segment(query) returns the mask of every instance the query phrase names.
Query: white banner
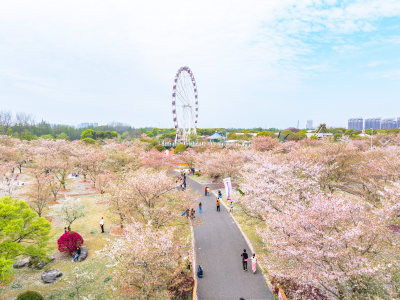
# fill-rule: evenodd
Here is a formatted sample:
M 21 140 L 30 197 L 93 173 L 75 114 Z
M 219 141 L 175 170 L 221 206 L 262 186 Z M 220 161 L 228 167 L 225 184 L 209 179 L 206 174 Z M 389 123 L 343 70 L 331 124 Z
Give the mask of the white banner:
M 226 195 L 227 197 L 227 201 L 230 201 L 232 189 L 231 178 L 227 178 L 223 179 L 223 180 L 225 188 Z

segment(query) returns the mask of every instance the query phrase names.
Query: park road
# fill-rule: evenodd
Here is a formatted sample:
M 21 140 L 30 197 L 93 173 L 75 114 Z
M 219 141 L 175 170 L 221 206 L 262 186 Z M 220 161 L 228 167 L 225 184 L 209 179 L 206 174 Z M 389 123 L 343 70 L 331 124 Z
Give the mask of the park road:
M 215 198 L 212 193 L 210 196 L 204 196 L 204 186 L 188 178 L 188 185 L 194 192 L 198 192 L 202 195 L 201 199 L 203 211 L 201 215 L 196 208 L 196 219 L 201 221 L 201 224 L 194 226 L 195 247 L 197 263 L 201 265 L 204 271 L 204 278 L 198 278 L 198 283 L 197 296 L 199 300 L 208 299 L 234 299 L 238 300 L 241 298 L 248 300 L 253 299 L 275 299 L 266 284 L 259 268 L 255 274 L 252 273 L 250 260 L 248 263 L 248 271 L 243 271 L 241 257 L 242 249 L 246 249 L 250 257 L 252 254 L 245 240 L 230 214 L 221 204 L 221 211 L 217 213 Z

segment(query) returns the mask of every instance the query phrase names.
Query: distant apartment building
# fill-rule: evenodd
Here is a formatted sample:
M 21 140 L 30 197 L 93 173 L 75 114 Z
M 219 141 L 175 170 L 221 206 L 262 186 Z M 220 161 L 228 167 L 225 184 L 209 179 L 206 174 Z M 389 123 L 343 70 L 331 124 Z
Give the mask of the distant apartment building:
M 353 118 L 348 120 L 348 129 L 352 129 L 356 131 L 361 130 L 363 130 L 363 118 Z
M 400 128 L 400 117 L 398 117 L 397 120 L 397 128 Z
M 381 119 L 379 118 L 368 118 L 370 119 L 365 119 L 365 129 L 381 129 Z
M 313 129 L 313 120 L 307 120 L 306 127 L 306 129 Z
M 397 122 L 395 118 L 386 118 L 388 119 L 383 119 L 381 122 L 381 129 L 390 129 L 397 128 Z
M 76 128 L 80 129 L 84 128 L 93 127 L 97 127 L 98 125 L 98 123 L 81 123 L 77 125 Z

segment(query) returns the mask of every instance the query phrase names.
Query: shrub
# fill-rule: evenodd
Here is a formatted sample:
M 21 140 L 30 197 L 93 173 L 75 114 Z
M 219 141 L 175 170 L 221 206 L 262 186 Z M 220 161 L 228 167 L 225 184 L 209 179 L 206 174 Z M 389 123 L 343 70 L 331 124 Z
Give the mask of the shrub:
M 186 149 L 186 145 L 182 144 L 178 144 L 175 149 L 174 152 L 176 154 L 184 152 Z
M 160 152 L 162 152 L 166 150 L 166 148 L 162 145 L 156 145 L 155 148 Z
M 27 291 L 18 295 L 17 300 L 44 300 L 44 297 L 42 296 L 38 293 L 34 291 Z
M 87 144 L 94 144 L 97 142 L 93 139 L 88 137 L 89 138 L 85 138 L 81 141 L 83 141 Z
M 75 251 L 78 247 L 82 245 L 84 241 L 83 239 L 78 233 L 74 232 L 67 231 L 59 238 L 57 242 L 58 244 L 58 250 L 61 252 L 66 252 L 71 253 Z

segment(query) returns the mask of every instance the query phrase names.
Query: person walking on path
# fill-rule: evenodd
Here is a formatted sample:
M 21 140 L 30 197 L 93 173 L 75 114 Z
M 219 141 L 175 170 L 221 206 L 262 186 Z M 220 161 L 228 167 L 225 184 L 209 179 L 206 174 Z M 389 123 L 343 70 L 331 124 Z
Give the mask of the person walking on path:
M 252 267 L 253 274 L 255 274 L 257 269 L 257 258 L 255 257 L 255 253 L 253 253 L 253 255 L 251 259 Z
M 218 192 L 218 197 L 222 199 L 222 194 L 220 190 Z
M 220 210 L 220 198 L 217 197 L 216 200 L 216 202 L 217 212 L 221 211 Z
M 199 202 L 199 212 L 201 215 L 202 211 L 202 204 L 203 203 Z
M 233 201 L 230 201 L 230 212 L 233 213 Z
M 205 196 L 208 196 L 208 187 L 206 185 L 205 190 Z
M 101 233 L 104 233 L 104 221 L 103 217 L 101 217 L 100 224 L 101 229 Z
M 243 269 L 245 271 L 247 271 L 247 267 L 248 255 L 246 252 L 246 249 L 244 249 L 241 255 L 242 259 Z

